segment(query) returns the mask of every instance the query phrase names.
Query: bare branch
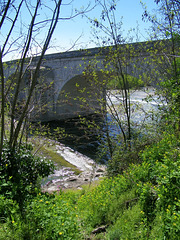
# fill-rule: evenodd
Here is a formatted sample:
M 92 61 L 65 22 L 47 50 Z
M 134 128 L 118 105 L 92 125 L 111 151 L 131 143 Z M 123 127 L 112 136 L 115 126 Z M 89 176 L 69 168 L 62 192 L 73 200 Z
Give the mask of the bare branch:
M 12 0 L 8 0 L 8 1 L 5 8 L 4 13 L 0 22 L 0 30 L 2 26 L 8 11 L 11 1 Z

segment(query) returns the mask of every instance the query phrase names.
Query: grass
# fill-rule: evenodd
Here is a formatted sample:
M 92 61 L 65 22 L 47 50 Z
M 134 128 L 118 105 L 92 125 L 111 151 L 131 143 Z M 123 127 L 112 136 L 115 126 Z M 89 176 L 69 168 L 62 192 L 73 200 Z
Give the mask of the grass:
M 35 147 L 33 148 L 38 149 L 37 154 L 45 157 L 51 160 L 55 163 L 60 167 L 67 167 L 72 169 L 77 175 L 81 173 L 81 171 L 75 166 L 67 161 L 58 153 L 57 152 L 55 144 L 46 143 L 44 142 L 48 142 L 48 140 L 41 139 L 35 138 L 37 139 L 31 139 L 31 140 Z
M 77 175 L 81 173 L 81 172 L 78 168 L 67 161 L 61 156 L 56 151 L 54 147 L 51 147 L 43 146 L 40 151 L 42 155 L 46 156 L 48 158 L 59 165 L 60 166 L 71 168 Z
M 174 134 L 165 134 L 162 140 L 157 143 L 145 148 L 140 154 L 142 163 L 136 164 L 131 164 L 128 169 L 121 174 L 114 177 L 105 177 L 100 181 L 88 186 L 84 186 L 82 190 L 74 190 L 62 191 L 56 194 L 48 194 L 39 192 L 36 197 L 27 202 L 23 218 L 19 213 L 17 204 L 4 198 L 0 198 L 0 204 L 1 214 L 0 239 L 17 239 L 21 240 L 25 239 L 36 240 L 40 239 L 47 240 L 61 239 L 72 240 L 96 239 L 103 240 L 132 240 L 136 239 L 141 240 L 160 240 L 164 239 L 177 240 L 180 232 L 180 201 L 179 197 L 180 175 L 180 151 L 179 153 L 180 141 Z M 102 226 L 105 226 L 105 231 L 93 234 L 92 231 Z M 54 153 L 51 147 L 46 146 L 45 154 Z

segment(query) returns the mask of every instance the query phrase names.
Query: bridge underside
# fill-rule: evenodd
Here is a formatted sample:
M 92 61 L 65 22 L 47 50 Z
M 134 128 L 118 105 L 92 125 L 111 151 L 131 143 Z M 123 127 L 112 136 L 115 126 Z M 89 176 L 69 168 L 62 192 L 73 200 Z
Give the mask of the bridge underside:
M 92 80 L 82 75 L 78 75 L 69 80 L 62 88 L 60 92 L 56 101 L 52 101 L 52 97 L 49 101 L 46 98 L 46 106 L 42 107 L 43 111 L 37 112 L 40 110 L 40 106 L 33 114 L 35 119 L 40 121 L 44 121 L 61 120 L 94 114 L 102 114 L 105 107 L 105 89 L 102 83 L 103 79 L 101 73 L 97 73 L 97 81 Z M 43 101 L 40 102 L 43 103 Z M 55 97 L 55 92 L 54 95 Z

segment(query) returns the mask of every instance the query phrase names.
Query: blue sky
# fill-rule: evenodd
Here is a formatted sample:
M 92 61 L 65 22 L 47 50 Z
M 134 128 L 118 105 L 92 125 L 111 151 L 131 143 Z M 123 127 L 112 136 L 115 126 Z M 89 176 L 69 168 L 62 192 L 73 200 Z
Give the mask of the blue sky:
M 50 46 L 46 53 L 52 53 L 66 51 L 70 50 L 74 50 L 85 48 L 96 47 L 95 43 L 91 42 L 95 39 L 92 34 L 92 26 L 86 17 L 79 16 L 70 20 L 61 20 L 58 24 L 51 41 Z M 144 41 L 148 40 L 148 29 L 150 24 L 142 21 L 142 17 L 143 11 L 142 5 L 139 0 L 116 0 L 117 4 L 116 11 L 116 20 L 117 22 L 121 21 L 121 17 L 123 23 L 122 27 L 123 33 L 123 38 L 126 38 L 130 29 L 137 28 L 137 22 L 139 26 L 138 41 Z M 28 28 L 30 21 L 30 15 L 27 11 L 26 5 L 23 5 L 23 10 L 20 16 L 19 20 L 12 37 L 12 41 L 19 38 L 18 42 L 18 46 L 22 46 L 25 38 L 25 32 Z M 83 6 L 87 7 L 88 3 L 90 3 L 90 8 L 94 6 L 96 0 L 63 0 L 60 17 L 63 18 L 69 18 L 73 11 L 76 9 L 80 10 Z M 29 55 L 38 53 L 41 45 L 42 40 L 45 36 L 45 29 L 41 29 L 40 34 L 35 35 L 35 42 L 32 46 Z M 11 52 L 6 56 L 5 56 L 4 60 L 9 60 L 13 58 L 20 58 L 22 48 L 17 48 L 17 50 Z M 98 6 L 88 13 L 88 16 L 92 19 L 99 18 L 102 9 Z M 46 12 L 41 12 L 38 16 L 39 19 L 41 19 L 45 16 L 51 13 L 47 7 L 51 7 L 52 1 L 50 0 L 45 0 L 42 2 L 46 4 Z M 0 36 L 0 42 L 2 42 L 6 39 L 9 23 L 8 23 L 1 29 Z M 154 0 L 141 0 L 146 4 L 149 11 L 152 12 L 152 9 L 156 7 Z M 72 45 L 76 42 L 75 47 L 72 49 Z M 106 0 L 107 2 L 112 0 Z M 136 41 L 136 38 L 133 40 Z M 101 0 L 102 2 L 105 0 Z M 14 44 L 11 46 L 15 46 Z
M 72 20 L 64 21 L 60 21 L 53 37 L 51 46 L 52 45 L 57 47 L 53 49 L 51 48 L 48 53 L 59 51 L 65 51 L 71 47 L 76 40 L 80 37 L 75 47 L 75 49 L 87 47 L 95 47 L 96 44 L 90 43 L 93 38 L 91 31 L 91 25 L 86 18 L 79 16 Z M 124 30 L 123 34 L 125 38 L 129 30 L 133 28 L 137 28 L 137 22 L 139 26 L 139 31 L 138 36 L 140 41 L 146 41 L 148 38 L 148 33 L 149 33 L 148 29 L 150 25 L 148 22 L 143 22 L 142 19 L 143 9 L 140 0 L 119 0 L 116 11 L 117 21 L 123 17 L 122 21 L 123 21 L 122 29 Z M 90 1 L 78 0 L 74 0 L 73 6 L 62 6 L 61 13 L 63 17 L 69 16 L 72 8 L 80 9 L 81 6 L 86 6 Z M 96 8 L 87 14 L 92 18 L 99 18 L 100 12 L 100 7 L 96 7 Z M 154 0 L 141 0 L 146 4 L 149 11 L 156 7 Z M 91 1 L 91 6 L 93 6 L 94 1 L 95 0 Z

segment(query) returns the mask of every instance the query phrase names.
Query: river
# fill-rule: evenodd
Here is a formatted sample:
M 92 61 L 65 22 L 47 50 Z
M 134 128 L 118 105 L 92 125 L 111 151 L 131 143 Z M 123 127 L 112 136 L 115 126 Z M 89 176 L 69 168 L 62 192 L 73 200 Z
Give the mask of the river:
M 105 122 L 103 118 L 97 115 L 92 115 L 82 119 L 78 118 L 70 119 L 62 121 L 53 121 L 48 123 L 51 129 L 51 131 L 55 133 L 54 131 L 58 126 L 62 131 L 58 135 L 58 141 L 80 153 L 87 156 L 96 161 L 102 160 L 103 161 L 107 160 L 107 156 L 100 155 L 101 147 L 104 141 L 103 137 L 105 133 Z M 162 98 L 160 99 L 155 93 L 155 89 L 148 87 L 150 88 L 142 88 L 141 90 L 131 91 L 130 95 L 131 105 L 131 117 L 132 125 L 136 128 L 143 128 L 143 124 L 147 123 L 150 124 L 154 115 L 153 112 L 157 112 L 158 108 L 163 105 L 166 105 Z M 118 109 L 119 103 L 123 101 L 122 95 L 116 90 L 107 92 L 108 97 L 107 100 L 107 105 L 111 106 L 113 104 L 116 108 L 120 118 L 124 122 L 122 111 L 122 109 Z M 115 123 L 109 124 L 110 134 L 115 136 L 119 131 Z M 112 122 L 112 116 L 109 110 L 106 117 L 109 123 Z M 151 101 L 147 100 L 151 95 L 154 99 Z

